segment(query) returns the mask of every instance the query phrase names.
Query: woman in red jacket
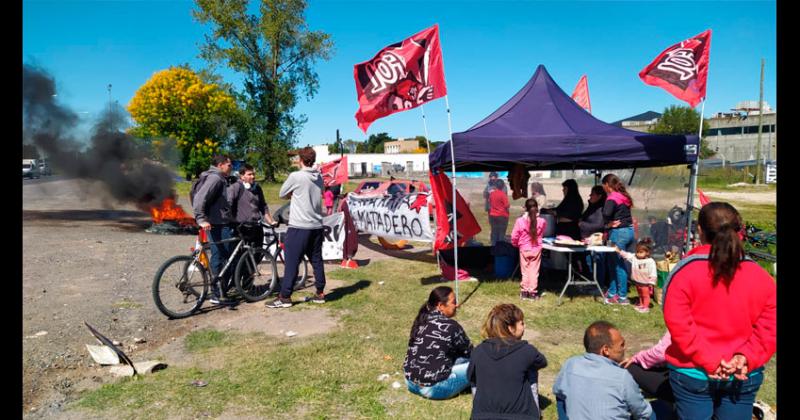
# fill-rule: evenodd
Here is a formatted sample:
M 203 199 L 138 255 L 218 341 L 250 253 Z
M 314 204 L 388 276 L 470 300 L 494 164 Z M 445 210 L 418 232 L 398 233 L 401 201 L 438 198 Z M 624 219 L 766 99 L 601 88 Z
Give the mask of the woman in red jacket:
M 664 290 L 664 314 L 666 325 L 672 337 L 672 344 L 667 348 L 665 356 L 670 372 L 670 381 L 675 397 L 679 417 L 687 419 L 751 419 L 753 402 L 763 379 L 764 366 L 776 352 L 776 286 L 774 280 L 759 265 L 745 257 L 743 245 L 738 235 L 743 222 L 737 210 L 727 203 L 713 202 L 703 206 L 699 213 L 698 230 L 702 245 L 692 250 L 674 269 Z

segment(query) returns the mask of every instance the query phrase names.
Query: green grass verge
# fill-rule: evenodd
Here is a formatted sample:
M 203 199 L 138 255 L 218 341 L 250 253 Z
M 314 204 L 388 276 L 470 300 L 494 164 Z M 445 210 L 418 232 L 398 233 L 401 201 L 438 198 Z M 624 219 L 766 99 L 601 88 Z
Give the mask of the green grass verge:
M 329 277 L 343 280 L 344 286 L 330 294 L 331 300 L 325 306 L 340 319 L 340 327 L 325 335 L 300 339 L 249 334 L 232 336 L 213 330 L 201 330 L 186 337 L 193 368 L 173 367 L 136 380 L 124 379 L 83 394 L 76 406 L 93 412 L 127 418 L 186 418 L 239 415 L 276 418 L 469 418 L 472 402 L 470 396 L 464 395 L 445 401 L 429 401 L 405 391 L 402 368 L 411 323 L 419 307 L 435 284 L 429 283 L 440 275 L 432 264 L 402 260 L 376 262 L 357 270 L 335 270 Z M 542 281 L 549 293 L 539 302 L 519 302 L 517 281 L 505 281 L 459 284 L 459 296 L 463 305 L 456 318 L 463 326 L 475 344 L 480 343 L 479 328 L 491 306 L 506 302 L 515 303 L 525 311 L 527 329 L 525 337 L 548 357 L 549 366 L 539 373 L 544 419 L 557 419 L 551 388 L 555 377 L 565 359 L 583 352 L 582 337 L 585 327 L 594 320 L 605 319 L 619 326 L 625 336 L 629 355 L 656 342 L 665 331 L 660 306 L 646 314 L 639 314 L 629 307 L 606 307 L 588 296 L 565 297 L 563 306 L 556 306 L 557 288 L 562 285 L 563 272 L 556 281 Z M 775 405 L 775 359 L 767 367 L 765 381 L 757 397 Z M 208 381 L 208 387 L 196 388 L 189 384 L 196 379 Z M 378 381 L 377 376 L 386 373 L 392 375 L 388 381 Z M 298 305 L 288 311 L 307 311 L 306 305 Z M 393 380 L 403 384 L 400 390 L 391 388 Z M 212 354 L 218 359 L 214 363 L 207 363 Z

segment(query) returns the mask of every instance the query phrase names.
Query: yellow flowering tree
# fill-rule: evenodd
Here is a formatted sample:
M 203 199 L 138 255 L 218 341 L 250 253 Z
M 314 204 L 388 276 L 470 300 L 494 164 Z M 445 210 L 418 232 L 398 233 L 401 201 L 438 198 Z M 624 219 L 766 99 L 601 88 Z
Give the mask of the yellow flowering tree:
M 180 165 L 188 175 L 197 175 L 208 167 L 214 154 L 219 152 L 222 144 L 228 136 L 228 127 L 238 111 L 235 99 L 217 84 L 204 82 L 198 74 L 185 67 L 171 67 L 156 73 L 143 85 L 137 91 L 128 105 L 128 110 L 135 123 L 134 127 L 130 130 L 131 134 L 148 139 L 154 139 L 152 143 L 156 151 L 173 142 L 180 153 Z

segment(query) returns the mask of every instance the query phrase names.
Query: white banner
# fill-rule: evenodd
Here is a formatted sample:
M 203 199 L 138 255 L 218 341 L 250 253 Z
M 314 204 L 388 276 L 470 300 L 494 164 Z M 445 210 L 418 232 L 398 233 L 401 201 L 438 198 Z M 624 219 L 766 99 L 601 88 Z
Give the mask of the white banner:
M 362 196 L 352 193 L 347 195 L 347 202 L 354 224 L 359 232 L 373 234 L 383 237 L 428 242 L 433 240 L 428 209 L 429 192 L 419 192 L 398 196 Z
M 329 216 L 325 216 L 323 220 L 324 236 L 323 241 L 322 252 L 323 260 L 341 260 L 343 257 L 343 247 L 345 238 L 344 217 L 344 213 L 339 212 Z M 277 246 L 274 244 L 268 248 L 270 253 L 274 254 Z M 264 227 L 265 236 L 271 234 L 270 230 Z

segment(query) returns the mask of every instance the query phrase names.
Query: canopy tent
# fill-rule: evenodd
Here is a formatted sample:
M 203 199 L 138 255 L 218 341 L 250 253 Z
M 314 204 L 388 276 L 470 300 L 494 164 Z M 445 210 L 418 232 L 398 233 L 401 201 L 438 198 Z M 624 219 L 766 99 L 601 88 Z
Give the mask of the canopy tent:
M 696 163 L 700 139 L 695 135 L 655 135 L 620 128 L 597 119 L 582 108 L 553 81 L 543 65 L 539 65 L 533 76 L 521 90 L 492 114 L 466 131 L 452 134 L 452 139 L 457 172 L 507 170 L 517 163 L 525 165 L 530 170 L 598 169 L 614 169 L 667 166 Z M 436 148 L 429 157 L 431 170 L 448 170 L 451 166 L 451 143 L 447 142 Z

